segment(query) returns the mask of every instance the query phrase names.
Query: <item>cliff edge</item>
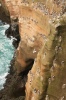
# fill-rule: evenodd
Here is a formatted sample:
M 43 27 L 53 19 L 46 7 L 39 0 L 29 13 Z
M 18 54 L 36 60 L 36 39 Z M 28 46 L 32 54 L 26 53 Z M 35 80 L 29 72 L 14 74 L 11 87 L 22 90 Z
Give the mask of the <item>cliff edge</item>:
M 66 68 L 66 57 L 65 59 L 66 54 L 65 49 L 66 51 L 66 44 L 65 46 L 66 36 L 66 0 L 44 0 L 22 0 L 1 0 L 2 4 L 7 8 L 6 11 L 8 11 L 10 16 L 11 22 L 11 29 L 13 32 L 13 36 L 15 33 L 15 25 L 18 25 L 19 29 L 19 32 L 17 32 L 16 36 L 20 35 L 20 41 L 15 53 L 15 60 L 14 64 L 13 69 L 17 76 L 21 76 L 26 73 L 26 79 L 24 76 L 24 84 L 22 83 L 22 78 L 20 78 L 20 82 L 16 81 L 18 83 L 16 88 L 19 87 L 21 88 L 21 93 L 22 91 L 22 86 L 24 86 L 25 92 L 25 100 L 66 100 L 66 78 L 65 74 Z M 20 100 L 22 100 L 21 97 Z M 26 86 L 25 84 L 26 82 Z

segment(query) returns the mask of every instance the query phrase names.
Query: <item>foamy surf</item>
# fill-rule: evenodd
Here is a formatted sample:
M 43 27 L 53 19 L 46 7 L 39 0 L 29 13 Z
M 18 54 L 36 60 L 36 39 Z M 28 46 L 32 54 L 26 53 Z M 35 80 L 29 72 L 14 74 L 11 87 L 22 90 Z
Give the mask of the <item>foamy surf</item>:
M 14 48 L 12 44 L 13 40 L 14 39 L 10 39 L 5 36 L 5 30 L 9 28 L 9 25 L 7 24 L 5 25 L 0 25 L 0 90 L 4 88 L 3 85 L 4 84 L 6 80 L 6 76 L 8 75 L 9 68 L 11 59 L 12 59 L 14 52 Z

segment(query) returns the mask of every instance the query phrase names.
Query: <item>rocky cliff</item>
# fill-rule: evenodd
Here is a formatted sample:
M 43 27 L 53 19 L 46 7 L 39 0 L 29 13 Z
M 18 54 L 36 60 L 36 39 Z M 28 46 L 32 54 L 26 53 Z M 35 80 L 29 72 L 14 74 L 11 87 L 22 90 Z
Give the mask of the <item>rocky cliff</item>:
M 0 0 L 0 20 L 2 20 L 4 22 L 10 23 L 10 15 L 8 10 L 7 7 L 4 2 L 1 1 L 3 0 Z
M 37 57 L 36 61 L 35 61 L 33 66 L 31 70 L 28 75 L 28 80 L 26 84 L 26 100 L 66 100 L 66 93 L 65 95 L 66 87 L 65 72 L 66 59 L 65 56 L 62 55 L 66 55 L 66 53 L 64 49 L 65 49 L 65 35 L 64 35 L 66 32 L 66 27 L 65 22 L 66 24 L 66 18 L 65 20 L 66 15 L 63 15 L 65 16 L 59 18 L 58 21 L 58 23 L 54 23 L 52 27 L 51 26 L 51 31 L 53 28 L 53 32 L 49 34 L 48 38 L 47 36 L 47 41 L 38 54 Z M 59 24 L 58 28 L 57 25 L 57 24 Z
M 65 49 L 66 51 L 66 44 L 65 46 L 66 36 L 66 0 L 40 0 L 12 0 L 2 0 L 1 2 L 6 6 L 8 13 L 9 11 L 11 22 L 11 30 L 15 31 L 15 25 L 18 25 L 19 27 L 20 41 L 17 49 L 15 54 L 16 58 L 15 59 L 15 63 L 13 68 L 17 74 L 17 75 L 21 75 L 24 71 L 29 71 L 27 80 L 26 84 L 25 88 L 26 87 L 25 91 L 26 95 L 25 100 L 66 100 L 66 78 L 65 74 L 66 68 L 66 57 L 65 59 L 66 54 Z M 18 31 L 16 35 L 18 36 Z M 15 34 L 14 31 L 13 34 Z M 21 82 L 20 85 L 22 85 Z

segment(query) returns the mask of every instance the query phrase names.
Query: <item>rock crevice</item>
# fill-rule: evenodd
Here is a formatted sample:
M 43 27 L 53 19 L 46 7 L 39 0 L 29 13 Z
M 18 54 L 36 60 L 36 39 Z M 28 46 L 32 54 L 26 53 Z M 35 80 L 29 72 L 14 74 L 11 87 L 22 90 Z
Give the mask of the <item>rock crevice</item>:
M 25 94 L 26 92 L 25 100 L 65 100 L 66 96 L 65 92 L 66 90 L 64 90 L 60 88 L 65 88 L 66 81 L 65 78 L 65 69 L 66 71 L 65 64 L 66 60 L 65 56 L 66 54 L 65 50 L 66 48 L 65 43 L 66 35 L 65 37 L 66 31 L 66 1 L 64 0 L 59 1 L 55 0 L 33 0 L 35 1 L 27 0 L 1 0 L 2 4 L 7 8 L 6 11 L 8 11 L 10 16 L 11 22 L 11 35 L 15 36 L 15 33 L 18 40 L 19 41 L 14 42 L 13 44 L 19 43 L 18 48 L 16 45 L 15 62 L 13 68 L 18 77 L 26 74 L 27 80 L 25 78 L 24 80 L 26 84 L 26 85 L 24 83 Z M 17 85 L 18 89 L 24 84 L 21 83 Z M 63 91 L 60 93 L 61 89 Z M 19 30 L 18 28 L 19 26 Z M 57 92 L 58 90 L 58 94 Z M 9 34 L 8 35 L 9 37 Z M 22 80 L 21 81 L 22 83 Z M 26 87 L 26 90 L 25 88 Z M 21 89 L 22 91 L 22 88 Z

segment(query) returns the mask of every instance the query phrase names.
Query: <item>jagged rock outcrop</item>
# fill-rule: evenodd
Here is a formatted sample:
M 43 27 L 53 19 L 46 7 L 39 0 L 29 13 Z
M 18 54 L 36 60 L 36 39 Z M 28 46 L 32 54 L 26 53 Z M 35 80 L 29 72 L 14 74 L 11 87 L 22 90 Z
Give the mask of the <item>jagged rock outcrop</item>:
M 66 15 L 64 15 L 62 16 L 58 19 L 58 20 L 57 22 L 57 18 L 54 23 L 50 23 L 52 24 L 52 27 L 49 29 L 53 30 L 49 35 L 47 38 L 47 41 L 40 51 L 37 56 L 37 58 L 34 64 L 32 69 L 31 70 L 28 75 L 28 80 L 26 84 L 26 100 L 65 100 L 66 98 L 66 80 L 65 76 L 66 70 L 66 60 L 65 56 L 66 54 L 65 50 L 66 46 L 65 47 L 66 33 Z
M 17 50 L 15 66 L 15 68 L 17 71 L 19 73 L 24 70 L 25 70 L 26 66 L 30 66 L 31 62 L 32 64 L 32 59 L 35 59 L 38 52 L 40 50 L 44 43 L 44 41 L 46 37 L 50 32 L 50 28 L 49 23 L 51 20 L 51 19 L 55 17 L 56 19 L 56 16 L 61 16 L 64 11 L 65 7 L 64 9 L 64 2 L 60 2 L 59 1 L 60 5 L 57 5 L 57 1 L 53 2 L 55 1 L 47 1 L 43 2 L 45 1 L 39 2 L 40 1 L 30 2 L 29 0 L 27 1 L 20 1 L 18 4 L 19 8 L 19 12 L 20 12 L 18 17 L 19 21 L 19 29 L 21 40 L 19 46 Z M 26 13 L 27 11 L 27 15 Z
M 25 100 L 64 100 L 66 99 L 65 95 L 66 97 L 66 84 L 65 75 L 66 67 L 65 69 L 66 57 L 65 59 L 66 53 L 65 51 L 66 47 L 65 43 L 66 35 L 65 37 L 66 31 L 66 1 L 64 0 L 40 0 L 32 0 L 34 1 L 26 0 L 3 0 L 2 3 L 4 3 L 6 6 L 10 14 L 11 22 L 11 29 L 14 30 L 15 30 L 14 25 L 18 25 L 19 26 L 20 42 L 15 54 L 16 58 L 15 61 L 14 70 L 19 74 L 21 74 L 24 70 L 28 70 L 31 69 L 28 74 L 28 79 L 26 85 L 26 96 Z M 34 61 L 34 65 L 33 63 Z M 31 66 L 33 65 L 33 67 Z M 17 34 L 18 36 L 18 33 Z M 31 68 L 32 67 L 32 70 Z
M 14 69 L 19 73 L 23 71 L 24 69 L 25 71 L 26 66 L 30 66 L 34 59 L 35 59 L 38 52 L 40 50 L 44 43 L 44 41 L 46 37 L 50 32 L 50 28 L 49 24 L 53 18 L 60 17 L 65 11 L 65 2 L 63 1 L 59 2 L 61 1 L 51 0 L 53 1 L 48 1 L 42 0 L 41 2 L 38 0 L 37 1 L 21 0 L 17 1 L 19 0 L 10 1 L 12 0 L 4 0 L 7 7 L 10 13 L 10 19 L 11 17 L 12 26 L 11 24 L 13 31 L 14 29 L 13 30 L 14 22 L 14 21 L 18 19 L 19 29 L 20 36 L 21 40 L 19 44 L 19 46 L 16 52 L 16 60 Z

